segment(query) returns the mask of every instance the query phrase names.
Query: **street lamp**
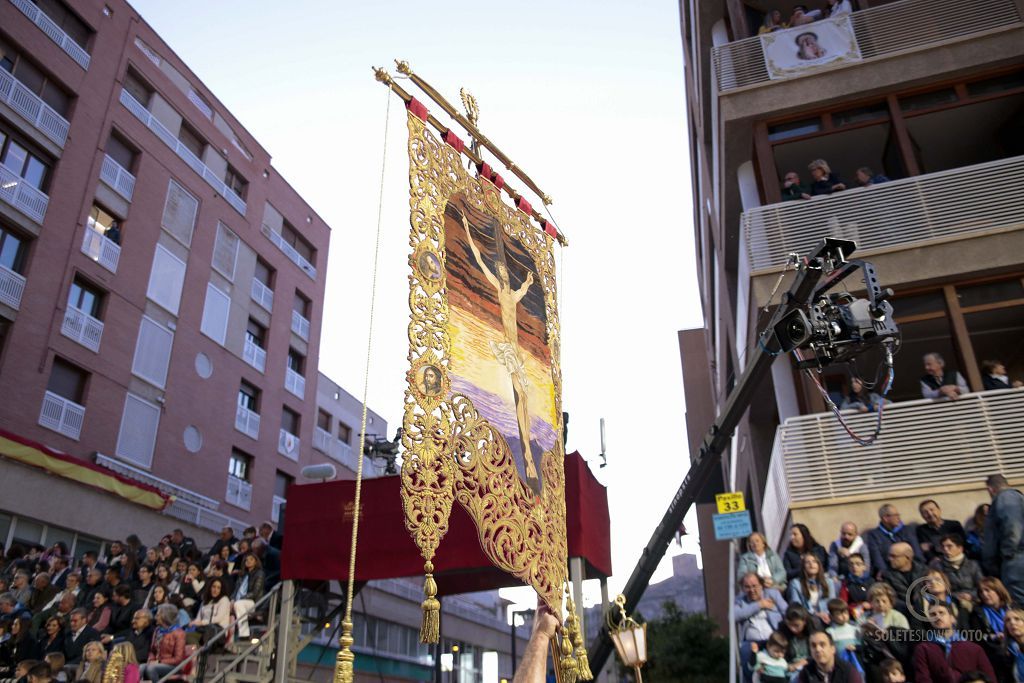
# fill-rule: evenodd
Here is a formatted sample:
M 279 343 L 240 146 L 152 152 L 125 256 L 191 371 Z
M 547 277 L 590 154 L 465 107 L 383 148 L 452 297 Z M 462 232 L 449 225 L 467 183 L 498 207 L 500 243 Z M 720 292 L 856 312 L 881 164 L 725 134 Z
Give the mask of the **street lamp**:
M 451 648 L 453 659 L 452 682 L 455 683 L 459 680 L 460 652 L 460 646 L 454 643 Z
M 620 619 L 618 626 L 613 627 L 609 621 L 608 630 L 622 664 L 634 670 L 637 683 L 642 683 L 641 668 L 647 661 L 647 649 L 646 624 L 639 624 L 626 614 L 624 607 L 625 603 L 625 596 L 621 594 L 616 597 L 615 602 L 619 609 Z

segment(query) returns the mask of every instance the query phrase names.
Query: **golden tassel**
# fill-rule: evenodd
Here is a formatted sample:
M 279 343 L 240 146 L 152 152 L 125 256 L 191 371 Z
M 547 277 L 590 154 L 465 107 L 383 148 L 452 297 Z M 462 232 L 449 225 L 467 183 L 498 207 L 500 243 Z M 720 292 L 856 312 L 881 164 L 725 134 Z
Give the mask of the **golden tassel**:
M 424 568 L 426 573 L 424 587 L 425 599 L 421 604 L 423 615 L 420 637 L 420 642 L 426 644 L 433 644 L 439 642 L 440 618 L 440 603 L 436 598 L 437 586 L 432 574 L 434 568 L 432 562 L 426 561 Z
M 348 620 L 342 621 L 342 634 L 339 639 L 341 647 L 337 655 L 333 683 L 354 683 L 354 654 L 351 650 L 354 640 L 352 636 L 353 623 Z
M 575 647 L 574 654 L 576 662 L 577 677 L 579 681 L 589 681 L 593 679 L 593 674 L 590 668 L 586 650 L 583 644 L 582 627 L 570 592 L 567 586 L 566 593 L 567 609 L 569 613 L 566 623 L 566 632 L 564 637 L 570 640 Z
M 577 662 L 573 655 L 572 645 L 567 633 L 562 635 L 561 642 L 561 653 L 560 668 L 562 675 L 562 683 L 576 683 L 578 678 Z

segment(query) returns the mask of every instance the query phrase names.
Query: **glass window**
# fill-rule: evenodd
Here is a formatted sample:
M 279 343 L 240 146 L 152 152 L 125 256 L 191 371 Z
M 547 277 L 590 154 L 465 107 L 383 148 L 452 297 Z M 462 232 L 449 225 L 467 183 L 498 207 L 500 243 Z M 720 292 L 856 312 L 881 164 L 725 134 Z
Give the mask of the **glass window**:
M 9 169 L 21 177 L 24 172 L 27 159 L 29 155 L 26 149 L 15 141 L 11 140 L 8 144 L 3 156 L 2 163 Z
M 90 227 L 99 232 L 116 244 L 120 244 L 122 233 L 119 220 L 109 212 L 95 203 L 90 212 L 89 221 Z
M 226 186 L 242 199 L 245 199 L 246 189 L 248 184 L 240 174 L 229 166 L 226 170 L 224 179 Z
M 126 74 L 123 86 L 128 93 L 145 107 L 148 107 L 152 92 L 151 88 L 145 83 L 141 77 L 129 68 Z
M 843 111 L 832 114 L 832 121 L 834 125 L 839 126 L 851 125 L 857 123 L 888 118 L 888 109 L 885 101 L 872 104 Z
M 299 432 L 300 416 L 294 411 L 286 407 L 282 407 L 282 429 L 296 436 Z
M 197 157 L 201 158 L 205 144 L 200 135 L 192 127 L 185 123 L 182 123 L 178 136 L 179 141 L 183 143 L 185 147 Z
M 19 542 L 23 544 L 41 543 L 44 526 L 42 523 L 20 517 L 16 521 L 12 542 Z
M 46 530 L 45 543 L 48 547 L 58 542 L 64 542 L 69 550 L 73 547 L 75 532 L 58 527 L 48 526 Z
M 79 558 L 86 552 L 92 551 L 99 554 L 103 543 L 98 539 L 79 535 L 76 539 L 75 547 L 73 551 L 75 556 Z
M 338 429 L 338 436 L 339 440 L 346 443 L 350 443 L 352 435 L 352 430 L 350 426 L 340 421 Z
M 968 95 L 973 97 L 987 95 L 1014 89 L 1024 88 L 1024 69 L 1013 73 L 966 84 Z
M 41 92 L 46 80 L 45 75 L 22 55 L 18 55 L 14 69 L 14 76 L 31 91 L 37 95 Z
M 305 358 L 299 353 L 293 349 L 289 349 L 287 363 L 287 367 L 294 372 L 303 375 Z
M 48 168 L 44 163 L 37 158 L 30 155 L 26 161 L 22 176 L 27 183 L 36 189 L 43 190 Z
M 287 474 L 280 471 L 276 471 L 274 495 L 283 498 L 287 498 L 287 493 L 289 488 L 294 481 L 294 478 Z
M 768 127 L 768 138 L 772 141 L 782 140 L 820 131 L 822 128 L 821 120 L 818 116 L 814 118 L 791 122 L 773 125 Z
M 84 390 L 87 376 L 86 372 L 74 365 L 58 357 L 55 357 L 46 390 L 79 404 L 83 401 Z
M 0 228 L 0 265 L 16 273 L 22 273 L 25 248 L 23 241 L 18 237 L 6 230 Z
M 1024 305 L 1021 305 L 963 314 L 977 363 L 981 364 L 987 361 L 999 361 L 1005 366 L 1010 383 L 1017 380 L 1024 380 Z
M 148 298 L 176 316 L 179 308 L 186 264 L 175 256 L 163 246 L 158 244 L 154 256 L 147 293 Z
M 254 276 L 257 280 L 269 288 L 272 288 L 272 277 L 273 269 L 261 259 L 257 258 Z
M 105 151 L 114 161 L 127 170 L 131 171 L 134 165 L 135 153 L 134 149 L 122 138 L 117 134 L 112 132 L 108 139 Z
M 164 325 L 146 316 L 142 316 L 132 367 L 133 374 L 161 388 L 165 387 L 169 368 L 169 364 L 174 338 L 174 333 Z
M 309 316 L 308 310 L 310 302 L 302 293 L 296 290 L 293 300 L 293 309 L 308 320 Z
M 330 431 L 331 419 L 331 415 L 323 410 L 318 410 L 317 421 L 317 426 L 322 429 L 326 431 Z
M 912 111 L 929 108 L 955 102 L 959 99 L 953 87 L 944 89 L 900 97 L 899 102 L 901 109 L 905 111 Z
M 961 307 L 967 307 L 988 304 L 1004 301 L 1010 301 L 1024 299 L 1024 284 L 1021 279 L 1015 279 L 969 286 L 957 287 L 957 294 Z
M 102 299 L 102 293 L 97 289 L 89 285 L 77 277 L 71 285 L 68 300 L 68 305 L 77 309 L 95 318 L 100 319 L 100 306 Z
M 902 343 L 899 354 L 895 357 L 895 381 L 888 397 L 896 401 L 921 399 L 920 379 L 923 374 L 923 355 L 930 352 L 937 352 L 943 356 L 947 369 L 960 370 L 957 350 L 954 346 L 952 331 L 948 320 L 944 317 L 929 320 L 901 323 Z
M 239 405 L 253 412 L 258 412 L 258 404 L 260 392 L 256 387 L 243 380 L 240 385 L 238 400 Z
M 12 520 L 11 516 L 0 512 L 0 544 L 3 544 L 6 549 L 7 545 L 7 539 L 10 531 Z
M 245 481 L 249 481 L 250 471 L 251 456 L 242 452 L 237 449 L 233 449 L 229 461 L 229 475 Z
M 36 4 L 45 12 L 47 16 L 75 41 L 79 46 L 86 47 L 91 31 L 87 25 L 67 8 L 60 0 L 36 0 Z
M 941 291 L 938 290 L 921 294 L 906 296 L 899 296 L 893 300 L 893 307 L 897 318 L 936 312 L 946 312 L 945 299 Z
M 234 280 L 239 240 L 238 235 L 218 221 L 217 233 L 215 240 L 212 262 L 213 267 L 230 281 Z
M 246 336 L 247 339 L 258 347 L 263 348 L 264 341 L 266 332 L 265 328 L 256 321 L 250 318 L 247 325 Z

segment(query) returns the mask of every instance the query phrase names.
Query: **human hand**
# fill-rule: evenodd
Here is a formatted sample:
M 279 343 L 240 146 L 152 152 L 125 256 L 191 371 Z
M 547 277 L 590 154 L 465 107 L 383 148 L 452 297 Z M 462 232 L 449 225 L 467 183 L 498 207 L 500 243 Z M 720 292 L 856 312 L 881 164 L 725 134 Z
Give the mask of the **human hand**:
M 769 609 L 775 607 L 775 601 L 771 598 L 763 598 L 758 603 L 762 608 Z
M 846 189 L 846 185 L 842 183 L 838 183 L 834 185 L 830 188 L 834 191 L 841 191 Z
M 763 580 L 764 587 L 772 587 L 774 584 L 773 578 L 769 577 L 765 577 Z
M 1015 388 L 1019 388 L 1024 387 L 1024 381 L 1018 380 L 1012 382 L 1012 387 Z
M 959 395 L 959 390 L 957 386 L 953 385 L 943 385 L 939 390 L 941 394 L 951 399 L 956 399 Z
M 554 637 L 555 633 L 560 629 L 561 621 L 557 615 L 538 597 L 538 602 L 534 617 L 531 638 L 537 637 L 549 640 Z
M 812 197 L 810 194 L 806 193 L 802 193 L 801 196 L 804 199 L 811 199 Z
M 857 407 L 857 411 L 861 413 L 865 413 L 868 412 L 868 407 L 862 404 L 861 404 Z
M 751 653 L 756 654 L 759 650 L 759 646 L 757 642 L 752 642 L 750 645 Z
M 837 550 L 837 554 L 842 557 L 848 557 L 850 553 L 850 548 L 840 547 Z

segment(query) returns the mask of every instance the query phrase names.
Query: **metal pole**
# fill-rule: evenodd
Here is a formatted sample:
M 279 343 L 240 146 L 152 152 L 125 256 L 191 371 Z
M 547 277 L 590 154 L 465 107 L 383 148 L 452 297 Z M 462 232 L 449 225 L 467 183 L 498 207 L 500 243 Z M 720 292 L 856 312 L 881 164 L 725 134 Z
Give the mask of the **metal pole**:
M 298 655 L 292 651 L 291 635 L 292 615 L 294 607 L 295 586 L 293 581 L 289 580 L 283 582 L 281 590 L 281 597 L 277 630 L 276 656 L 275 663 L 275 674 L 274 679 L 275 683 L 285 683 L 291 657 Z
M 512 677 L 515 678 L 517 657 L 516 630 L 517 632 L 516 623 L 516 613 L 512 612 L 512 619 L 510 628 L 511 632 L 511 641 Z
M 443 600 L 439 595 L 437 598 L 441 605 L 439 611 L 439 634 L 438 641 L 434 646 L 434 657 L 435 683 L 442 683 L 442 673 L 441 660 L 443 637 Z

